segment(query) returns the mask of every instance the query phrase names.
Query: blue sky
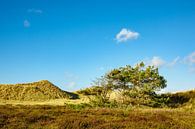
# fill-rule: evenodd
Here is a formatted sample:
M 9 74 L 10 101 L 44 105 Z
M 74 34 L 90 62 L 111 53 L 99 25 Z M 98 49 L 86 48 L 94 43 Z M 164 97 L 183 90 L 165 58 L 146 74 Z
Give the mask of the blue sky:
M 168 85 L 165 91 L 174 91 L 191 89 L 195 88 L 195 1 L 191 0 L 81 0 L 43 0 L 0 0 L 0 83 L 16 83 L 31 82 L 46 79 L 57 85 L 62 89 L 71 91 L 90 86 L 91 82 L 97 77 L 99 77 L 109 70 L 115 68 L 129 64 L 133 65 L 138 62 L 143 61 L 149 65 L 154 65 L 159 68 L 160 73 L 167 79 Z

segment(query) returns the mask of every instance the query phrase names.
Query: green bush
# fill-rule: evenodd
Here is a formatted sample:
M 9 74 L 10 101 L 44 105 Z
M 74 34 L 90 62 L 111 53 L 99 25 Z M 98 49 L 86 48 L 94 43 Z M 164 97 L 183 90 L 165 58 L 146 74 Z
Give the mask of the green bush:
M 101 94 L 102 90 L 102 88 L 98 86 L 92 86 L 92 87 L 84 89 L 77 91 L 78 94 L 89 95 L 97 95 Z
M 91 106 L 91 105 L 86 103 L 78 104 L 66 104 L 65 102 L 65 107 L 72 109 L 79 110 L 87 108 L 90 108 Z

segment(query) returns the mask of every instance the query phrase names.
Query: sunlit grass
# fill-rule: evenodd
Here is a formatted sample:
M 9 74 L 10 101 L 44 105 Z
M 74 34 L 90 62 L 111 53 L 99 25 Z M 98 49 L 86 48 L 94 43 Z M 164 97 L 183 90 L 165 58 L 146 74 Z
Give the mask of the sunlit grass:
M 123 129 L 167 129 L 191 129 L 195 128 L 195 112 L 190 110 L 187 111 L 183 109 L 154 109 L 150 108 L 146 109 L 125 109 L 127 110 L 121 109 L 99 108 L 86 108 L 78 110 L 72 109 L 71 107 L 63 106 L 11 106 L 5 105 L 7 106 L 0 106 L 0 128 L 34 128 L 57 129 L 71 128 L 76 129 L 83 129 L 87 128 L 94 129 L 114 129 L 118 128 Z

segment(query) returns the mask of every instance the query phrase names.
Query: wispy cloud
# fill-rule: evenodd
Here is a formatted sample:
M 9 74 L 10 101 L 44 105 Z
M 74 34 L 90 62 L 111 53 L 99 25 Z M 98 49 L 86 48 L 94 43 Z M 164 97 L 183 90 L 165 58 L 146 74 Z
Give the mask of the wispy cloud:
M 137 32 L 132 31 L 126 28 L 123 28 L 116 36 L 116 40 L 119 42 L 125 42 L 129 40 L 137 39 L 138 38 L 140 34 Z
M 70 80 L 77 80 L 79 77 L 78 76 L 68 72 L 65 72 L 65 79 Z
M 33 9 L 28 9 L 28 11 L 26 12 L 31 13 L 42 14 L 44 12 L 40 9 L 31 8 Z
M 65 77 L 66 83 L 65 84 L 66 88 L 67 88 L 71 90 L 75 88 L 77 84 L 77 82 L 79 78 L 79 77 L 73 74 L 74 73 L 65 72 Z
M 191 53 L 183 59 L 183 62 L 188 65 L 189 72 L 194 73 L 195 73 L 195 51 Z
M 67 85 L 66 86 L 71 89 L 74 88 L 75 88 L 76 84 L 76 82 L 72 82 L 74 81 L 67 83 Z
M 31 24 L 30 23 L 28 20 L 24 20 L 23 24 L 25 28 L 26 28 L 30 27 Z
M 178 56 L 171 61 L 164 60 L 163 58 L 156 56 L 155 56 L 150 59 L 145 59 L 145 61 L 144 61 L 146 65 L 150 66 L 159 67 L 168 67 L 169 68 L 174 66 L 180 62 L 181 58 Z
M 166 60 L 165 62 L 162 58 L 156 56 L 155 55 L 152 59 L 147 61 L 147 65 L 153 66 L 156 67 L 161 67 L 166 64 Z
M 193 52 L 184 58 L 184 62 L 188 64 L 193 65 L 195 64 L 195 51 Z
M 178 55 L 173 61 L 167 64 L 167 66 L 172 67 L 176 65 L 180 60 L 181 59 Z
M 31 8 L 33 9 L 28 9 L 27 12 L 30 13 L 38 14 L 42 14 L 44 12 L 40 9 Z M 23 24 L 25 28 L 27 28 L 31 26 L 30 22 L 28 20 L 24 20 Z

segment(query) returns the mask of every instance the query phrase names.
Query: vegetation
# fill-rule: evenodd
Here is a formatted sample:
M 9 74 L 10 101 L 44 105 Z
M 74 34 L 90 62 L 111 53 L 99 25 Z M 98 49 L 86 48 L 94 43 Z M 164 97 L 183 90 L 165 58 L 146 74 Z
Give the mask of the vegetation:
M 191 91 L 182 92 L 178 92 L 173 94 L 173 93 L 162 94 L 161 96 L 165 99 L 167 100 L 165 104 L 169 107 L 175 107 L 173 108 L 183 107 L 187 107 L 191 109 L 195 110 L 195 90 L 191 90 Z
M 122 91 L 123 92 L 127 91 L 132 90 L 136 91 L 138 93 L 142 92 L 148 94 L 153 94 L 154 92 L 166 87 L 166 81 L 163 76 L 159 75 L 158 68 L 153 67 L 155 66 L 151 66 L 145 67 L 145 66 L 143 62 L 139 64 L 138 63 L 135 67 L 131 67 L 130 65 L 125 66 L 127 67 L 122 67 L 113 70 L 106 75 L 106 77 L 109 81 L 109 86 L 111 82 L 111 84 L 114 89 L 117 89 Z
M 145 67 L 142 62 L 134 67 L 128 66 L 118 68 L 111 71 L 94 82 L 94 86 L 79 91 L 76 93 L 88 96 L 91 106 L 96 107 L 126 108 L 129 107 L 145 107 L 164 108 L 171 107 L 169 108 L 187 107 L 190 109 L 195 109 L 195 92 L 193 89 L 192 91 L 175 93 L 157 94 L 156 92 L 166 87 L 166 81 L 163 76 L 159 75 L 158 69 L 151 66 Z M 113 94 L 115 95 L 113 98 Z
M 48 81 L 42 81 L 31 83 L 11 85 L 0 85 L 0 128 L 4 129 L 11 128 L 15 129 L 17 128 L 22 129 L 31 128 L 62 129 L 66 128 L 83 129 L 87 128 L 96 129 L 122 129 L 133 129 L 137 128 L 146 129 L 162 129 L 166 128 L 173 129 L 188 129 L 195 128 L 195 90 L 175 93 L 157 94 L 158 91 L 166 87 L 166 81 L 163 76 L 159 75 L 158 69 L 151 66 L 146 67 L 142 62 L 134 67 L 128 66 L 118 68 L 111 71 L 99 78 L 97 78 L 92 87 L 77 91 L 76 93 L 66 92 L 60 89 Z
M 24 129 L 29 128 L 36 129 L 34 128 L 45 129 L 87 129 L 85 128 L 94 129 L 144 129 L 166 129 L 164 128 L 173 129 L 191 129 L 195 128 L 195 112 L 183 110 L 163 109 L 135 109 L 123 110 L 119 109 L 97 108 L 87 108 L 83 109 L 75 110 L 70 107 L 62 106 L 12 106 L 6 105 L 8 106 L 0 106 L 0 128 L 3 129 Z
M 69 94 L 67 92 L 63 91 L 50 82 L 46 80 L 41 81 L 32 83 L 21 84 L 11 85 L 0 85 L 0 99 L 7 100 L 13 100 L 34 101 L 42 101 L 54 99 L 61 99 L 68 98 Z
M 142 105 L 155 107 L 156 106 L 162 106 L 168 98 L 166 99 L 162 98 L 162 96 L 157 95 L 156 92 L 166 87 L 166 81 L 163 76 L 159 75 L 158 68 L 156 68 L 152 66 L 145 67 L 144 63 L 139 63 L 141 64 L 137 64 L 134 68 L 128 65 L 127 66 L 118 68 L 111 71 L 104 76 L 103 76 L 95 81 L 94 86 L 85 90 L 80 91 L 80 93 L 84 93 L 86 95 L 92 95 L 96 96 L 90 101 L 92 102 L 99 106 L 106 105 L 109 103 L 113 104 L 113 102 L 118 105 L 120 104 L 131 105 Z M 120 93 L 120 99 L 119 97 L 113 101 L 111 101 L 110 94 L 112 93 L 115 92 Z
M 105 128 L 114 129 L 118 128 L 123 129 L 162 129 L 166 128 L 171 129 L 191 129 L 195 128 L 195 90 L 191 90 L 193 91 L 181 92 L 173 94 L 165 94 L 161 95 L 171 98 L 167 101 L 166 105 L 171 105 L 170 108 L 159 108 L 139 107 L 135 106 L 129 107 L 116 107 L 112 106 L 111 107 L 112 103 L 108 103 L 104 105 L 104 108 L 91 105 L 91 103 L 80 103 L 64 104 L 64 106 L 58 106 L 54 104 L 49 106 L 33 105 L 29 106 L 15 105 L 0 105 L 0 128 L 5 129 L 9 128 L 12 129 L 34 128 L 53 129 L 60 129 L 69 128 L 80 129 L 84 128 L 99 129 Z M 75 101 L 74 99 L 70 101 Z M 178 106 L 171 106 L 176 105 Z

